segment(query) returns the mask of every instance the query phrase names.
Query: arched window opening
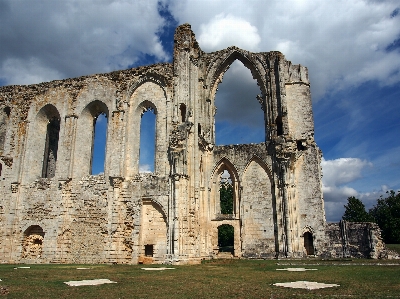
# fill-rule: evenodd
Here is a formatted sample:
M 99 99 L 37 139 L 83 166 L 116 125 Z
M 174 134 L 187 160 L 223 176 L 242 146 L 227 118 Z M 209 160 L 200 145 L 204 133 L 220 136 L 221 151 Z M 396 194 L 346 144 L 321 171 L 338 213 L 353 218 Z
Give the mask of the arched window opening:
M 223 224 L 218 227 L 218 240 L 219 252 L 229 252 L 233 254 L 234 254 L 234 228 L 232 225 L 224 224 Z
M 230 173 L 226 170 L 221 174 L 220 187 L 220 204 L 221 214 L 225 215 L 229 214 L 233 214 L 234 208 L 234 191 L 232 183 L 232 179 Z
M 44 156 L 43 160 L 42 177 L 45 178 L 53 178 L 55 175 L 57 156 L 59 136 L 60 126 L 60 118 L 54 117 L 48 121 L 45 145 Z
M 140 130 L 140 138 L 139 161 L 139 172 L 145 173 L 146 172 L 154 172 L 155 166 L 155 146 L 156 134 L 155 130 L 156 124 L 156 117 L 155 112 L 153 108 L 149 107 L 143 114 L 141 119 Z
M 2 110 L 4 111 L 0 111 L 0 154 L 1 156 L 1 151 L 4 150 L 5 140 L 6 138 L 7 126 L 9 119 L 11 111 L 12 110 L 8 107 L 6 107 Z
M 313 238 L 312 233 L 308 232 L 305 232 L 304 235 L 304 245 L 307 255 L 314 255 L 314 251 Z
M 185 122 L 186 120 L 186 105 L 182 103 L 179 108 L 180 109 L 181 121 L 181 122 Z
M 215 97 L 215 105 L 217 109 L 215 117 L 215 141 L 217 145 L 239 144 L 258 143 L 265 141 L 265 135 L 264 114 L 259 103 L 256 98 L 260 91 L 256 81 L 254 80 L 250 71 L 239 61 L 234 61 L 224 76 L 222 83 L 218 87 L 218 91 Z
M 202 132 L 201 131 L 201 125 L 202 124 L 198 123 L 198 134 L 200 137 Z
M 283 135 L 283 125 L 282 118 L 283 117 L 279 116 L 276 118 L 276 122 L 277 134 L 279 136 Z
M 106 149 L 107 131 L 107 127 L 108 123 L 107 116 L 104 112 L 100 112 L 97 116 L 93 118 L 93 135 L 91 165 L 91 174 L 94 175 L 104 173 L 105 157 Z
M 36 259 L 41 257 L 43 249 L 43 243 L 45 235 L 44 231 L 41 227 L 37 225 L 32 225 L 34 226 L 31 226 L 26 230 L 24 234 L 23 247 L 22 257 L 24 258 L 31 259 Z
M 94 100 L 87 105 L 82 111 L 77 120 L 76 138 L 75 139 L 73 169 L 73 177 L 81 177 L 89 175 L 97 175 L 101 173 L 107 172 L 106 155 L 107 157 L 107 136 L 109 112 L 107 105 L 103 102 L 98 100 Z
M 0 162 L 0 178 L 2 174 L 2 164 Z

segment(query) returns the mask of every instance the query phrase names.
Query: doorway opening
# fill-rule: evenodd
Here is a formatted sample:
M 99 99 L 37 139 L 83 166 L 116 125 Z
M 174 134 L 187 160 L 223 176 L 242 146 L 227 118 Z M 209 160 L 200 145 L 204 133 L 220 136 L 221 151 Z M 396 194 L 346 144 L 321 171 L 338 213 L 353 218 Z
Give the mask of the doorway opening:
M 234 252 L 234 227 L 231 225 L 227 224 L 223 224 L 218 227 L 218 240 L 219 252 L 230 252 L 233 256 Z
M 314 252 L 313 237 L 311 233 L 309 232 L 305 232 L 304 235 L 304 246 L 306 250 L 308 256 L 309 255 L 313 255 L 315 254 Z
M 149 244 L 145 245 L 145 256 L 148 257 L 153 257 L 154 251 L 153 245 Z

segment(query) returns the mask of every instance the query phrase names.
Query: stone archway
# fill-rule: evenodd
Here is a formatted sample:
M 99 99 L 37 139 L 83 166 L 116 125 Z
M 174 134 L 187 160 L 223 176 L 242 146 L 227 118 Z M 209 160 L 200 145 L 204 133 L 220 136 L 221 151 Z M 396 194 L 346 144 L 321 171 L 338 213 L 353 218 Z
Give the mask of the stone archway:
M 142 211 L 141 232 L 140 245 L 141 243 L 139 262 L 147 264 L 159 262 L 163 260 L 167 251 L 167 226 L 166 217 L 164 212 L 159 204 L 150 199 L 143 199 Z
M 22 258 L 29 259 L 36 259 L 41 258 L 43 249 L 43 245 L 45 233 L 41 227 L 37 225 L 32 225 L 34 226 L 31 226 L 25 231 L 24 236 L 23 243 Z

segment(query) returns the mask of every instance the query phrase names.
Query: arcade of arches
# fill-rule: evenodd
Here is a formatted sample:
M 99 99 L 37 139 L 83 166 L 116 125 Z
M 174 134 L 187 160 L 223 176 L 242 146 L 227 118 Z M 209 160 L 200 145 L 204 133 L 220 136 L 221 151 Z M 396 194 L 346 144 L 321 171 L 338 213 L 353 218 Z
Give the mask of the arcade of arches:
M 183 24 L 176 29 L 173 63 L 163 63 L 108 73 L 23 86 L 0 86 L 0 218 L 0 261 L 28 263 L 197 263 L 203 260 L 229 255 L 246 258 L 302 257 L 312 255 L 331 257 L 350 256 L 380 256 L 383 248 L 378 229 L 374 224 L 326 224 L 321 186 L 321 153 L 315 142 L 310 89 L 307 67 L 292 64 L 279 52 L 254 53 L 234 47 L 211 53 L 201 51 L 189 24 Z M 236 61 L 240 61 L 248 70 L 258 86 L 256 99 L 263 127 L 262 143 L 216 145 L 215 121 L 217 89 L 226 71 Z M 101 150 L 104 154 L 99 171 L 94 170 L 98 116 L 106 123 Z M 148 149 L 142 140 L 149 135 L 153 140 L 150 167 L 144 171 L 140 161 Z M 141 129 L 145 112 L 153 114 L 154 131 Z

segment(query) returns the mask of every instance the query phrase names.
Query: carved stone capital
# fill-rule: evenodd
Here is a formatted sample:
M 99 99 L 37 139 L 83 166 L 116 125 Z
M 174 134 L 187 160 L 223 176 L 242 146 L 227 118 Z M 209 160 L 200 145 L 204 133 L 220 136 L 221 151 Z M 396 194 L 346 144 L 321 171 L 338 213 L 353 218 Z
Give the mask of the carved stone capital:
M 6 166 L 11 167 L 13 163 L 13 158 L 11 157 L 7 157 L 3 156 L 2 158 L 1 156 L 1 159 L 4 163 Z
M 182 179 L 187 179 L 190 177 L 187 175 L 176 173 L 172 174 L 171 176 L 174 181 L 178 181 Z
M 214 147 L 214 145 L 206 141 L 204 137 L 201 135 L 200 134 L 198 141 L 199 146 L 201 150 L 206 151 L 212 151 Z
M 51 183 L 51 179 L 47 178 L 38 178 L 40 179 L 36 179 L 31 186 L 32 187 L 37 189 L 38 190 L 45 190 L 50 188 Z
M 13 182 L 15 183 L 11 183 L 11 192 L 13 193 L 17 193 L 19 188 L 19 183 L 17 182 Z
M 110 182 L 114 189 L 115 188 L 121 188 L 121 185 L 124 180 L 124 178 L 120 177 L 111 177 L 110 175 Z
M 70 190 L 70 186 L 69 182 L 70 183 L 72 179 L 70 178 L 60 178 L 59 181 L 59 190 L 65 191 Z

